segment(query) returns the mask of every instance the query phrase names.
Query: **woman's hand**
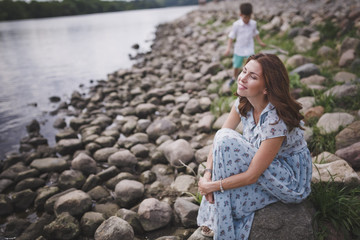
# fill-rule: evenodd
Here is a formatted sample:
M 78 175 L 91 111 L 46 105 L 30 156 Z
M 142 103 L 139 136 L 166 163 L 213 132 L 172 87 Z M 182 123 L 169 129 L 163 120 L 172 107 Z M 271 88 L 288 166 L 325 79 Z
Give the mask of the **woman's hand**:
M 211 184 L 212 182 L 210 178 L 208 177 L 201 177 L 198 184 L 198 191 L 199 191 L 201 195 L 205 196 L 206 200 L 210 203 L 213 204 L 214 202 L 214 198 L 213 193 L 211 189 Z

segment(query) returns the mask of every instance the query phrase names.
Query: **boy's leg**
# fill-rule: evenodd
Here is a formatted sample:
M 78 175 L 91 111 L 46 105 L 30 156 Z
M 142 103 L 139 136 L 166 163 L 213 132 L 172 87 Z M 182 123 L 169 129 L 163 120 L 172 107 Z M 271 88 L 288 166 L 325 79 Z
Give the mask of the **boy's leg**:
M 233 77 L 230 82 L 229 84 L 230 86 L 236 81 L 238 76 L 240 72 L 241 66 L 242 68 L 243 61 L 245 57 L 236 55 L 235 53 L 233 56 L 233 63 L 234 73 Z

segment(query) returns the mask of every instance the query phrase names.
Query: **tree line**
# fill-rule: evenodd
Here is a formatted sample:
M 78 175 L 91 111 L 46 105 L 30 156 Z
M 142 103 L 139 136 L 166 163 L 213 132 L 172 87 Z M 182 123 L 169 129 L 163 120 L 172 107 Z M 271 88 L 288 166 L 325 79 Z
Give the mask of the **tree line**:
M 39 2 L 34 0 L 30 2 L 7 0 L 0 0 L 0 21 L 35 18 L 39 18 L 63 16 L 78 15 L 96 13 L 110 12 L 131 10 L 140 9 L 157 8 L 175 6 L 181 6 L 197 4 L 198 0 L 147 0 L 123 1 L 112 1 L 90 0 L 74 0 L 52 1 L 45 1 Z

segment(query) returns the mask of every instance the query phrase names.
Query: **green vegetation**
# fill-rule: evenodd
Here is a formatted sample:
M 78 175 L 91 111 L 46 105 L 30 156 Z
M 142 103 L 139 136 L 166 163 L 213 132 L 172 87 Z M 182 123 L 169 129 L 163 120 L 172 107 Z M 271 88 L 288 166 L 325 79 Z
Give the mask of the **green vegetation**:
M 345 96 L 340 98 L 336 98 L 334 101 L 334 103 L 337 107 L 344 108 L 351 110 L 355 110 L 355 111 L 360 109 L 360 85 L 358 85 L 357 90 L 357 92 L 355 96 Z
M 342 184 L 336 183 L 332 180 L 327 182 L 312 183 L 312 191 L 309 198 L 312 202 L 316 210 L 314 224 L 314 228 L 317 228 L 317 232 L 316 239 L 322 240 L 327 238 L 331 228 L 335 228 L 338 233 L 342 233 L 345 239 L 358 239 L 360 236 L 360 186 L 345 186 Z
M 308 147 L 310 151 L 313 155 L 317 155 L 325 151 L 332 153 L 336 152 L 336 147 L 335 142 L 336 144 L 335 137 L 337 133 L 338 132 L 335 132 L 327 134 L 322 134 L 321 135 L 320 130 L 317 126 L 313 126 L 313 134 L 310 141 L 308 143 Z
M 196 0 L 147 0 L 125 1 L 112 1 L 90 0 L 74 0 L 52 1 L 44 1 L 42 2 L 32 1 L 28 3 L 23 1 L 4 0 L 0 0 L 0 21 L 33 18 L 40 18 L 62 16 L 76 15 L 96 13 L 122 11 L 140 9 L 156 8 L 174 6 L 194 5 L 198 3 Z
M 231 108 L 231 104 L 234 100 L 236 97 L 234 96 L 230 97 L 226 96 L 222 96 L 214 101 L 213 102 L 210 109 L 213 115 L 217 116 L 218 117 L 225 113 L 230 112 Z
M 335 97 L 331 94 L 324 94 L 326 93 L 317 94 L 314 92 L 313 94 L 315 98 L 315 106 L 323 106 L 324 108 L 324 112 L 332 112 L 335 107 Z

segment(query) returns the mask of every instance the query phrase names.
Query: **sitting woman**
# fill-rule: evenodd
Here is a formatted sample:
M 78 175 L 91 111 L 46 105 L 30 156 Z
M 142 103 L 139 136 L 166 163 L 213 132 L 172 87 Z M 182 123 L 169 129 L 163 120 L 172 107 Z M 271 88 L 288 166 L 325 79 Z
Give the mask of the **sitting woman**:
M 282 62 L 276 55 L 268 54 L 257 54 L 248 58 L 247 62 L 237 80 L 237 99 L 229 115 L 222 128 L 216 133 L 213 143 L 213 147 L 207 158 L 205 174 L 200 180 L 198 185 L 199 191 L 204 196 L 198 214 L 197 221 L 203 235 L 208 236 L 214 235 L 214 239 L 232 240 L 248 239 L 255 211 L 277 201 L 281 201 L 285 203 L 299 203 L 309 195 L 312 172 L 312 160 L 303 133 L 303 117 L 299 112 L 301 105 L 292 98 L 289 91 L 289 78 L 286 70 Z M 243 136 L 235 130 L 241 120 L 243 124 Z

